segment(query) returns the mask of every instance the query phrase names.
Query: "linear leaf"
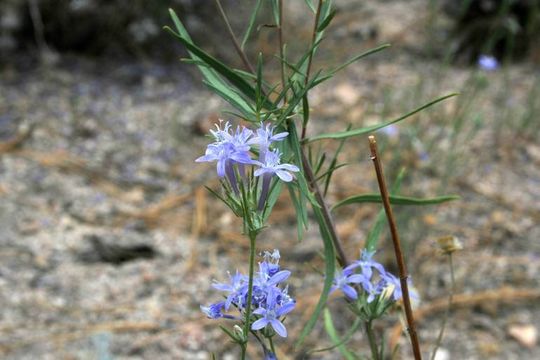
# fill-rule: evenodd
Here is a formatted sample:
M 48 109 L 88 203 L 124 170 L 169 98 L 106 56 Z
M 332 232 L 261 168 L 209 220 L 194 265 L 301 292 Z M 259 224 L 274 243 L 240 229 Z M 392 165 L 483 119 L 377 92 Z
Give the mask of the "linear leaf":
M 313 0 L 303 0 L 305 1 L 307 5 L 314 14 L 316 11 L 316 9 L 312 1 Z
M 283 182 L 281 181 L 274 181 L 273 185 L 271 186 L 267 200 L 267 204 L 264 211 L 265 211 L 263 216 L 264 220 L 264 223 L 266 223 L 281 193 L 282 186 Z
M 343 337 L 339 342 L 333 342 L 335 343 L 331 346 L 324 348 L 317 349 L 310 351 L 310 353 L 323 352 L 331 350 L 339 346 L 348 342 L 352 337 L 358 329 L 362 323 L 362 319 L 358 317 L 356 317 L 356 318 L 352 325 L 347 331 Z M 327 310 L 328 309 L 325 309 L 325 314 Z
M 337 162 L 337 158 L 339 154 L 342 150 L 346 139 L 342 139 L 339 145 L 329 166 L 328 173 L 325 182 L 323 194 L 326 196 L 330 183 L 330 181 L 334 171 L 339 167 L 336 166 Z M 347 127 L 346 131 L 350 130 L 351 126 L 351 124 L 350 123 Z M 342 164 L 343 167 L 346 164 Z
M 325 270 L 325 275 L 323 289 L 319 298 L 319 300 L 310 318 L 306 324 L 296 343 L 296 347 L 300 346 L 313 329 L 323 308 L 326 304 L 329 292 L 333 282 L 336 263 L 335 256 L 335 251 L 328 228 L 325 226 L 325 222 L 320 208 L 317 203 L 312 203 L 312 208 L 319 226 L 320 233 L 324 244 Z
M 390 44 L 384 44 L 357 55 L 353 57 L 335 69 L 334 68 L 331 72 L 332 75 L 338 72 L 353 63 L 365 57 L 383 50 L 391 46 Z
M 203 79 L 203 83 L 233 106 L 242 112 L 248 120 L 252 121 L 256 121 L 256 117 L 254 111 L 246 101 L 229 87 L 218 82 L 211 82 Z
M 420 206 L 427 205 L 440 204 L 446 202 L 460 199 L 460 197 L 455 195 L 441 196 L 430 198 L 420 198 L 408 197 L 396 195 L 390 195 L 389 198 L 391 204 L 396 205 L 415 205 Z M 336 209 L 343 206 L 358 203 L 382 203 L 382 196 L 378 193 L 369 193 L 365 194 L 362 194 L 349 197 L 335 204 L 332 208 L 332 210 Z
M 331 9 L 329 13 L 321 22 L 318 26 L 317 28 L 317 32 L 321 32 L 325 30 L 325 29 L 330 23 L 336 14 L 336 10 L 335 9 Z
M 205 62 L 214 70 L 221 75 L 246 96 L 246 97 L 255 102 L 256 101 L 255 90 L 247 81 L 236 73 L 229 67 L 220 61 L 216 59 L 194 44 L 189 36 L 188 32 L 182 24 L 174 11 L 170 9 L 170 14 L 177 29 L 178 33 L 167 27 L 164 28 L 179 39 L 186 47 L 192 56 L 195 55 L 199 59 Z M 270 109 L 274 106 L 270 101 L 265 101 L 265 106 Z M 213 80 L 207 78 L 208 82 Z
M 324 309 L 324 314 L 323 312 L 325 329 L 334 345 L 330 348 L 324 349 L 325 351 L 337 347 L 339 351 L 345 359 L 350 360 L 356 360 L 355 356 L 348 350 L 344 344 L 344 341 L 339 336 L 335 328 L 330 311 L 328 309 Z M 358 317 L 354 322 L 360 324 L 360 319 Z
M 433 105 L 447 99 L 459 95 L 456 93 L 451 93 L 453 94 L 446 95 L 429 102 L 402 116 L 396 119 L 392 120 L 379 124 L 358 129 L 351 130 L 342 132 L 328 133 L 323 134 L 312 137 L 305 140 L 305 142 L 311 142 L 323 139 L 339 139 L 348 138 L 361 135 L 372 132 L 385 127 L 403 120 Z
M 243 50 L 252 32 L 253 27 L 255 23 L 256 19 L 262 3 L 262 0 L 257 0 L 255 7 L 251 14 L 249 22 L 241 44 L 241 49 Z

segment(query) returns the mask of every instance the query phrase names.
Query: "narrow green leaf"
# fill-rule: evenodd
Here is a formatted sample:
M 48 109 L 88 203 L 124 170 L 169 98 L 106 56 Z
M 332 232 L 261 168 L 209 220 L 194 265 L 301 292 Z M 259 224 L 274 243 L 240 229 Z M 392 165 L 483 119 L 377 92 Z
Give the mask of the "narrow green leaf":
M 325 30 L 325 29 L 330 23 L 336 14 L 336 10 L 334 8 L 332 9 L 331 9 L 329 13 L 321 22 L 318 26 L 317 28 L 317 32 L 321 32 Z
M 383 50 L 391 46 L 390 44 L 384 44 L 357 55 L 353 57 L 335 69 L 332 70 L 331 73 L 333 75 L 353 63 L 365 57 Z
M 338 167 L 336 167 L 337 162 L 337 158 L 339 154 L 342 150 L 346 139 L 342 139 L 337 149 L 331 162 L 329 167 L 328 174 L 325 181 L 324 190 L 323 194 L 326 196 L 333 173 Z M 352 126 L 350 123 L 347 127 L 346 131 L 349 131 Z
M 307 5 L 313 13 L 316 13 L 316 9 L 312 1 L 313 0 L 304 0 Z
M 301 193 L 298 197 L 296 194 L 296 190 L 292 184 L 288 185 L 288 189 L 293 206 L 295 208 L 297 231 L 297 236 L 299 241 L 302 241 L 304 231 L 306 227 L 307 221 L 307 212 L 305 204 L 301 200 Z
M 308 335 L 310 334 L 314 327 L 322 310 L 326 304 L 329 292 L 333 282 L 336 263 L 335 256 L 335 250 L 331 238 L 329 230 L 325 225 L 325 222 L 320 208 L 317 203 L 312 203 L 312 208 L 319 226 L 320 233 L 324 244 L 325 270 L 325 275 L 323 289 L 319 298 L 319 300 L 311 316 L 300 335 L 296 343 L 296 347 L 300 346 Z
M 429 102 L 402 116 L 396 119 L 385 122 L 380 124 L 358 129 L 348 131 L 332 133 L 327 133 L 319 135 L 306 139 L 305 142 L 311 142 L 323 139 L 341 139 L 348 138 L 361 135 L 372 132 L 385 127 L 403 120 L 433 105 L 447 99 L 459 95 L 456 93 L 451 93 L 453 94 L 446 95 Z
M 306 127 L 309 121 L 310 111 L 308 98 L 306 93 L 302 98 L 302 107 L 303 123 L 303 127 Z
M 300 144 L 298 140 L 298 136 L 295 124 L 291 121 L 288 125 L 287 130 L 289 132 L 288 141 L 285 143 L 289 145 L 289 151 L 292 152 L 296 161 L 295 165 L 302 169 L 302 158 Z M 315 199 L 309 188 L 307 181 L 301 170 L 300 172 L 296 173 L 297 181 L 301 194 L 313 204 L 317 204 Z
M 339 346 L 348 342 L 352 337 L 358 329 L 362 323 L 362 322 L 361 318 L 357 317 L 356 318 L 352 325 L 347 331 L 343 337 L 339 342 L 335 342 L 332 346 L 324 348 L 312 350 L 310 353 L 322 352 L 329 351 Z M 328 309 L 325 309 L 325 314 L 327 310 Z
M 263 81 L 263 66 L 262 53 L 259 53 L 257 61 L 257 68 L 256 73 L 257 71 L 256 82 L 256 100 L 258 113 L 260 113 L 260 109 L 262 108 L 262 103 L 263 91 L 262 87 Z
M 286 109 L 282 112 L 281 116 L 277 119 L 276 124 L 278 126 L 282 124 L 287 118 L 287 117 L 291 115 L 297 106 L 310 89 L 313 83 L 314 79 L 313 79 L 308 82 L 307 86 L 301 88 L 299 93 L 295 93 L 294 88 L 292 88 L 294 95 L 290 100 Z
M 221 330 L 227 334 L 234 342 L 238 343 L 240 339 L 233 333 L 228 329 L 222 325 L 220 325 Z
M 344 341 L 340 339 L 340 338 L 336 330 L 330 312 L 326 307 L 323 314 L 324 318 L 324 323 L 325 329 L 327 333 L 332 341 L 335 347 L 337 347 L 339 351 L 345 359 L 350 360 L 356 360 L 355 356 L 344 346 Z M 360 321 L 357 317 L 356 321 Z
M 274 19 L 274 23 L 279 26 L 279 5 L 278 0 L 271 0 L 271 4 L 272 12 Z
M 265 208 L 265 212 L 263 216 L 264 222 L 265 223 L 266 223 L 281 193 L 283 182 L 281 181 L 274 181 L 269 191 L 269 194 L 267 200 L 267 204 Z
M 344 164 L 339 164 L 334 166 L 333 168 L 326 171 L 322 174 L 319 176 L 318 176 L 316 180 L 319 181 L 325 178 L 332 172 L 338 169 L 346 166 L 350 164 L 348 163 L 342 163 Z
M 218 82 L 211 82 L 203 79 L 203 83 L 207 86 L 213 91 L 220 96 L 230 104 L 242 112 L 246 118 L 251 121 L 256 122 L 256 117 L 254 111 L 248 103 L 244 99 L 231 89 Z
M 241 49 L 243 50 L 252 32 L 256 19 L 262 3 L 262 0 L 257 0 L 254 9 L 251 14 L 249 22 L 241 44 Z
M 187 31 L 179 19 L 174 11 L 170 9 L 170 14 L 177 29 L 178 33 L 167 27 L 164 28 L 180 40 L 188 50 L 192 58 L 203 61 L 214 70 L 226 79 L 249 99 L 255 102 L 256 101 L 255 90 L 247 81 L 236 73 L 229 67 L 220 61 L 216 59 L 194 44 L 191 39 Z M 204 68 L 200 68 L 207 80 L 212 83 L 216 80 L 216 75 L 208 77 L 208 73 L 203 71 Z M 273 103 L 266 101 L 264 106 L 270 109 L 273 107 Z
M 248 84 L 245 80 L 226 65 L 205 52 L 200 48 L 183 37 L 171 30 L 171 33 L 175 35 L 188 49 L 189 51 L 193 53 L 209 66 L 225 78 L 251 100 L 255 101 L 255 91 L 252 86 Z
M 321 169 L 326 159 L 326 153 L 323 152 L 318 161 L 316 166 L 314 168 L 314 175 L 317 175 Z M 313 160 L 312 162 L 310 158 L 310 164 L 313 164 Z
M 409 197 L 394 195 L 390 195 L 389 198 L 391 204 L 396 205 L 413 205 L 422 206 L 427 205 L 440 204 L 446 202 L 460 199 L 460 197 L 455 195 L 441 196 L 430 198 L 419 198 Z M 365 194 L 362 194 L 349 197 L 335 204 L 332 208 L 332 211 L 340 207 L 347 205 L 358 203 L 382 203 L 382 196 L 378 193 L 369 193 Z

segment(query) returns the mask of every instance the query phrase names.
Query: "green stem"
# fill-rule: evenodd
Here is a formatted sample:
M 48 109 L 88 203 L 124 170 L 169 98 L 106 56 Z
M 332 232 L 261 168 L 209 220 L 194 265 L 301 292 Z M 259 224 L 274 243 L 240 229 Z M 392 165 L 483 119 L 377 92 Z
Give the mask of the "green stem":
M 323 0 L 319 0 L 315 16 L 313 29 L 312 33 L 311 46 L 310 48 L 311 50 L 309 54 L 307 68 L 306 70 L 304 86 L 308 87 L 307 86 L 309 79 L 310 72 L 312 64 L 314 50 L 313 46 L 315 43 L 317 36 L 317 29 L 321 12 Z M 301 140 L 304 140 L 306 136 L 307 125 L 307 121 L 302 123 Z
M 453 302 L 453 297 L 455 289 L 455 281 L 453 264 L 452 253 L 448 253 L 448 258 L 450 270 L 451 278 L 451 285 L 449 293 L 448 301 L 448 305 L 442 321 L 441 328 L 438 336 L 436 342 L 434 349 L 431 356 L 431 360 L 434 360 L 437 352 L 441 344 L 443 337 L 445 329 L 446 324 L 450 314 L 452 302 Z
M 365 327 L 369 342 L 373 360 L 378 360 L 379 356 L 376 341 L 374 332 L 372 326 L 372 321 L 368 321 L 366 322 L 365 323 Z
M 247 302 L 245 316 L 245 324 L 244 333 L 246 342 L 244 347 L 248 348 L 247 347 L 247 340 L 249 335 L 250 329 L 250 320 L 251 314 L 252 296 L 253 286 L 254 268 L 255 252 L 256 236 L 256 232 L 252 231 L 249 231 L 250 245 L 249 270 L 249 276 L 248 289 Z M 242 360 L 245 360 L 245 348 L 243 348 L 242 355 Z
M 274 354 L 276 353 L 274 345 L 272 338 L 273 337 L 268 337 L 271 349 L 271 350 Z

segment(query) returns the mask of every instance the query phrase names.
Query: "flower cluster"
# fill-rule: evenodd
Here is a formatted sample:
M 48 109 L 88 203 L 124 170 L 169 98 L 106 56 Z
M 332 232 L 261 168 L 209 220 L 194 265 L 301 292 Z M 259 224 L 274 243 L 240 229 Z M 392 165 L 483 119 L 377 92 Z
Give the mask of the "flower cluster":
M 259 263 L 259 270 L 254 278 L 252 296 L 253 315 L 257 318 L 251 325 L 251 330 L 260 330 L 270 326 L 279 336 L 287 337 L 287 331 L 282 322 L 282 317 L 294 309 L 296 301 L 288 293 L 288 286 L 280 287 L 279 285 L 290 277 L 291 272 L 280 268 L 279 263 L 280 255 L 278 249 L 271 252 L 264 252 L 264 260 Z M 213 288 L 225 292 L 225 300 L 206 306 L 201 306 L 201 310 L 211 319 L 223 318 L 234 319 L 242 319 L 226 313 L 234 306 L 243 316 L 245 312 L 248 298 L 248 277 L 237 271 L 234 275 L 229 274 L 230 279 L 229 283 L 214 283 Z
M 349 300 L 357 300 L 359 295 L 357 289 L 363 290 L 363 294 L 365 294 L 367 303 L 371 303 L 378 297 L 382 297 L 386 300 L 398 301 L 402 296 L 401 286 L 398 278 L 385 270 L 381 264 L 372 259 L 375 251 L 370 252 L 365 249 L 361 252 L 360 259 L 355 261 L 350 265 L 341 270 L 336 271 L 333 285 L 330 292 L 341 290 Z M 357 284 L 357 288 L 353 287 Z
M 253 165 L 257 167 L 254 172 L 254 176 L 262 178 L 261 194 L 259 200 L 259 210 L 263 209 L 273 175 L 277 175 L 282 181 L 289 182 L 294 178 L 291 172 L 298 172 L 300 168 L 291 164 L 281 164 L 281 152 L 277 149 L 272 149 L 272 143 L 283 140 L 288 135 L 287 131 L 273 135 L 275 127 L 270 124 L 261 124 L 255 132 L 245 127 L 238 126 L 233 132 L 229 122 L 220 121 L 215 130 L 210 131 L 215 141 L 208 145 L 204 156 L 197 158 L 195 162 L 217 162 L 217 173 L 220 178 L 226 178 L 235 195 L 239 195 L 238 173 L 242 181 L 246 182 L 246 165 Z M 253 145 L 258 148 L 258 159 L 252 159 L 250 154 Z

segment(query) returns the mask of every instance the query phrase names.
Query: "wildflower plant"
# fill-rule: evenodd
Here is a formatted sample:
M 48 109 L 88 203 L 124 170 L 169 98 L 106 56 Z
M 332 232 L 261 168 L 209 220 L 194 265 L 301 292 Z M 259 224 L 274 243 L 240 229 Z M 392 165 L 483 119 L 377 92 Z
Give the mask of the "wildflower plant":
M 285 318 L 295 307 L 295 302 L 284 282 L 294 274 L 279 267 L 279 252 L 265 252 L 257 268 L 255 262 L 257 236 L 263 230 L 282 189 L 286 187 L 296 214 L 298 239 L 302 239 L 310 213 L 317 223 L 323 246 L 324 267 L 323 286 L 317 304 L 296 341 L 297 346 L 303 343 L 317 323 L 320 314 L 325 310 L 325 329 L 340 351 L 348 351 L 331 326 L 327 326 L 330 312 L 325 309 L 330 293 L 341 294 L 357 319 L 351 328 L 354 332 L 358 323 L 364 323 L 373 358 L 380 358 L 372 323 L 398 301 L 403 301 L 408 321 L 411 316 L 407 276 L 398 240 L 396 251 L 400 273 L 398 277 L 389 273 L 373 257 L 386 215 L 394 231 L 388 210 L 389 204 L 410 205 L 436 204 L 455 199 L 452 195 L 423 200 L 397 195 L 402 176 L 397 179 L 389 194 L 383 185 L 380 193 L 358 194 L 329 207 L 325 195 L 335 170 L 343 165 L 336 162 L 346 140 L 371 133 L 397 123 L 456 94 L 449 94 L 423 104 L 404 115 L 372 126 L 320 134 L 307 134 L 311 113 L 308 93 L 315 87 L 329 80 L 341 70 L 367 56 L 383 50 L 390 45 L 383 45 L 351 57 L 346 63 L 331 68 L 315 70 L 314 57 L 336 12 L 331 0 L 306 0 L 306 11 L 311 12 L 314 18 L 311 41 L 303 55 L 294 60 L 287 55 L 283 27 L 283 0 L 270 0 L 272 28 L 277 31 L 279 42 L 276 51 L 281 77 L 276 83 L 264 77 L 262 54 L 258 56 L 254 67 L 243 49 L 252 36 L 263 0 L 257 0 L 242 40 L 237 39 L 219 0 L 215 0 L 234 47 L 243 63 L 243 69 L 235 69 L 212 56 L 193 42 L 184 26 L 174 11 L 170 10 L 175 29 L 165 28 L 187 48 L 189 58 L 183 61 L 196 65 L 202 73 L 205 84 L 234 108 L 228 115 L 235 120 L 221 122 L 209 132 L 212 139 L 204 154 L 194 161 L 216 163 L 217 176 L 221 182 L 221 191 L 210 190 L 243 220 L 243 232 L 249 240 L 250 248 L 247 275 L 237 271 L 229 274 L 226 282 L 214 282 L 213 287 L 223 295 L 221 300 L 200 308 L 210 319 L 222 319 L 238 322 L 231 328 L 221 327 L 241 348 L 241 358 L 245 359 L 249 340 L 261 344 L 265 359 L 277 359 L 272 338 L 288 338 Z M 379 213 L 358 260 L 350 262 L 334 227 L 333 210 L 339 207 L 366 203 L 384 203 L 385 211 Z M 313 144 L 324 139 L 341 143 L 331 158 L 324 154 L 314 155 Z M 416 359 L 420 356 L 418 341 L 411 337 Z M 414 326 L 409 326 L 410 333 L 414 333 Z M 378 179 L 382 171 L 377 169 Z

